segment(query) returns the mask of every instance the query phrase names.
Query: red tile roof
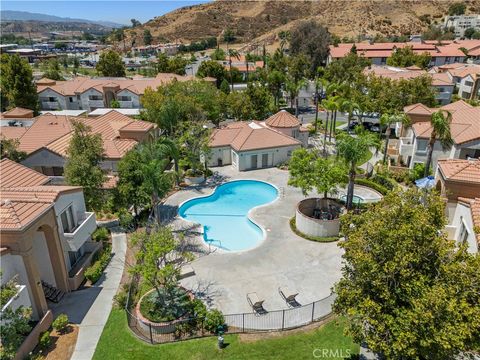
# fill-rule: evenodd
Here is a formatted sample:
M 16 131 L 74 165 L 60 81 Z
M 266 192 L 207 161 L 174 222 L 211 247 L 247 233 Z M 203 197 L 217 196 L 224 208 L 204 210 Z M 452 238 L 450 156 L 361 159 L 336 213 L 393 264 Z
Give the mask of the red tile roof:
M 265 122 L 269 127 L 280 128 L 292 128 L 297 127 L 301 125 L 300 121 L 293 115 L 287 111 L 286 110 L 282 110 L 269 117 Z
M 30 154 L 40 149 L 45 148 L 61 156 L 65 157 L 73 132 L 73 127 L 72 122 L 77 121 L 82 122 L 91 128 L 92 133 L 100 134 L 103 140 L 104 152 L 104 156 L 108 159 L 119 159 L 123 157 L 127 151 L 133 148 L 138 142 L 137 140 L 128 138 L 128 132 L 134 132 L 147 133 L 156 127 L 155 124 L 143 121 L 133 119 L 114 110 L 95 118 L 74 117 L 51 115 L 50 114 L 38 116 L 32 126 L 22 131 L 14 131 L 8 130 L 4 136 L 7 138 L 17 138 L 20 142 L 19 149 Z
M 25 166 L 5 158 L 0 161 L 0 187 L 4 188 L 7 187 L 18 187 L 33 186 L 44 185 L 49 182 L 49 177 L 29 168 Z
M 438 167 L 442 175 L 445 180 L 456 181 L 480 184 L 480 160 L 477 159 L 473 160 L 449 159 L 438 159 Z
M 259 122 L 253 121 L 249 123 L 245 122 L 238 122 L 230 124 L 223 128 L 217 129 L 213 132 L 209 145 L 211 147 L 230 146 L 237 151 L 243 151 L 290 146 L 301 145 L 301 142 L 278 131 L 276 131 Z

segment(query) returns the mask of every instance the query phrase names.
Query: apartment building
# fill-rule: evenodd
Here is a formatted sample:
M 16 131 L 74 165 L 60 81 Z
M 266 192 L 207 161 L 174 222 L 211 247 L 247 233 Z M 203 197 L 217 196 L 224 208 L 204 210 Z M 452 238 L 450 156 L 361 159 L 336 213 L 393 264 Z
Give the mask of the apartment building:
M 480 99 L 480 64 L 458 63 L 446 65 L 432 68 L 430 72 L 440 74 L 446 74 L 452 81 L 454 83 L 457 90 L 457 94 L 464 99 Z
M 464 37 L 466 29 L 472 28 L 480 32 L 480 15 L 476 14 L 471 14 L 469 15 L 462 15 L 446 16 L 444 20 L 444 27 L 449 28 L 454 28 L 454 33 L 457 38 Z
M 480 246 L 480 204 L 480 159 L 463 160 L 455 159 L 443 159 L 438 161 L 436 173 L 436 188 L 446 200 L 446 208 L 448 223 L 446 227 L 448 238 L 455 241 L 457 244 L 466 243 L 469 252 L 477 253 Z
M 384 65 L 372 65 L 364 70 L 364 74 L 368 75 L 372 74 L 379 77 L 386 77 L 395 80 L 403 79 L 407 80 L 422 76 L 430 76 L 432 80 L 432 87 L 435 91 L 435 98 L 440 105 L 445 105 L 450 103 L 455 86 L 451 78 L 447 74 L 440 72 L 435 72 L 429 73 L 415 66 L 406 68 L 402 68 Z
M 94 78 L 79 76 L 67 81 L 59 81 L 43 78 L 37 81 L 37 90 L 40 102 L 41 110 L 85 110 L 92 111 L 102 108 L 111 108 L 113 100 L 117 101 L 121 108 L 131 109 L 136 109 L 141 108 L 141 98 L 147 88 L 155 89 L 174 80 L 179 81 L 186 81 L 198 79 L 192 76 L 182 76 L 174 74 L 160 73 L 154 78 L 147 78 L 139 76 L 132 78 Z M 208 78 L 202 81 L 214 81 L 214 79 Z
M 113 110 L 104 115 L 92 118 L 62 116 L 47 114 L 36 117 L 31 127 L 0 127 L 0 136 L 7 138 L 19 140 L 19 150 L 26 152 L 27 156 L 22 162 L 22 164 L 51 177 L 62 177 L 65 164 L 67 160 L 67 150 L 73 134 L 73 121 L 81 122 L 89 127 L 92 133 L 101 134 L 104 150 L 104 159 L 100 166 L 109 173 L 115 173 L 117 169 L 117 164 L 124 155 L 139 143 L 153 141 L 158 135 L 158 129 L 155 124 L 134 119 Z
M 0 163 L 0 212 L 1 216 L 0 233 L 2 239 L 1 258 L 2 281 L 4 283 L 15 277 L 19 289 L 18 296 L 13 298 L 6 304 L 14 309 L 22 305 L 32 308 L 33 318 L 37 320 L 42 319 L 48 312 L 47 296 L 44 291 L 49 286 L 59 290 L 58 294 L 69 292 L 78 288 L 84 279 L 84 271 L 90 264 L 94 253 L 101 248 L 101 243 L 91 242 L 91 235 L 96 228 L 95 213 L 86 211 L 82 188 L 71 186 L 54 186 L 49 184 L 49 177 L 7 159 L 2 159 Z
M 476 52 L 480 50 L 480 40 L 457 40 L 453 41 L 443 41 L 439 43 L 435 41 L 410 42 L 398 43 L 371 43 L 367 42 L 353 43 L 342 43 L 330 46 L 330 53 L 328 59 L 328 63 L 337 59 L 347 56 L 351 51 L 354 44 L 358 55 L 365 57 L 371 60 L 372 64 L 377 65 L 386 65 L 388 58 L 392 56 L 393 52 L 400 48 L 411 47 L 414 53 L 419 54 L 428 53 L 431 57 L 431 61 L 429 67 L 461 62 L 465 62 L 467 57 L 461 49 L 466 49 L 469 55 L 475 57 Z
M 430 122 L 432 114 L 440 110 L 448 111 L 452 117 L 450 126 L 453 143 L 451 148 L 445 149 L 441 146 L 440 141 L 436 141 L 433 148 L 432 163 L 433 170 L 440 159 L 463 159 L 476 158 L 480 157 L 480 107 L 474 107 L 461 100 L 438 108 L 429 108 L 422 104 L 416 104 L 405 107 L 404 111 L 411 121 L 411 127 L 407 128 L 402 128 L 400 124 L 397 124 L 397 133 L 401 135 L 398 147 L 399 161 L 403 163 L 410 168 L 413 168 L 416 163 L 426 163 L 428 148 L 428 144 L 432 130 L 431 122 Z

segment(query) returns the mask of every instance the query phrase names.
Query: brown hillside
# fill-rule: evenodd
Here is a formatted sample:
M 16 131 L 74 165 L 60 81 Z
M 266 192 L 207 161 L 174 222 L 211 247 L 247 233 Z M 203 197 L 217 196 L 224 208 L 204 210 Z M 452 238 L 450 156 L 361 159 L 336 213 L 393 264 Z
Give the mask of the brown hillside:
M 449 6 L 454 0 L 349 0 L 293 1 L 289 0 L 265 1 L 240 1 L 218 0 L 211 3 L 178 9 L 163 16 L 157 17 L 141 26 L 127 32 L 131 38 L 133 30 L 136 34 L 136 44 L 141 44 L 143 31 L 146 27 L 151 31 L 155 42 L 173 41 L 190 42 L 214 36 L 219 37 L 225 29 L 230 28 L 236 35 L 239 43 L 247 43 L 266 40 L 268 44 L 274 41 L 279 31 L 289 29 L 299 21 L 311 18 L 325 25 L 335 34 L 341 36 L 356 36 L 360 34 L 402 35 L 419 33 L 428 27 L 429 22 L 442 22 Z M 467 12 L 480 13 L 480 0 L 468 0 L 467 5 Z

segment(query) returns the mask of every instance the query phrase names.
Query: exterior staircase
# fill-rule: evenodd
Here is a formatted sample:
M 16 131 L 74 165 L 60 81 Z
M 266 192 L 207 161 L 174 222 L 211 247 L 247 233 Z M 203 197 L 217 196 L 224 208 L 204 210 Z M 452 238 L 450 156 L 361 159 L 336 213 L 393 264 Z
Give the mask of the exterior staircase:
M 64 297 L 65 293 L 65 292 L 42 280 L 42 286 L 45 296 L 46 299 L 55 303 L 57 303 Z

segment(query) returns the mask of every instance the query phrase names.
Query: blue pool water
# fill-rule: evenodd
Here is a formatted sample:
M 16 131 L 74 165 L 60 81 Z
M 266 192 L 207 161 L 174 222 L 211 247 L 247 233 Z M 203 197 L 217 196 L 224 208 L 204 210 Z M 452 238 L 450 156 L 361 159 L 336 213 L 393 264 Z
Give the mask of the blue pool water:
M 278 192 L 274 186 L 264 182 L 252 180 L 240 180 L 226 183 L 217 187 L 213 194 L 209 196 L 190 200 L 182 204 L 179 210 L 179 215 L 187 220 L 202 224 L 204 228 L 204 242 L 225 250 L 235 251 L 248 249 L 257 245 L 263 238 L 262 230 L 248 218 L 247 214 L 252 208 L 269 203 L 277 198 Z

